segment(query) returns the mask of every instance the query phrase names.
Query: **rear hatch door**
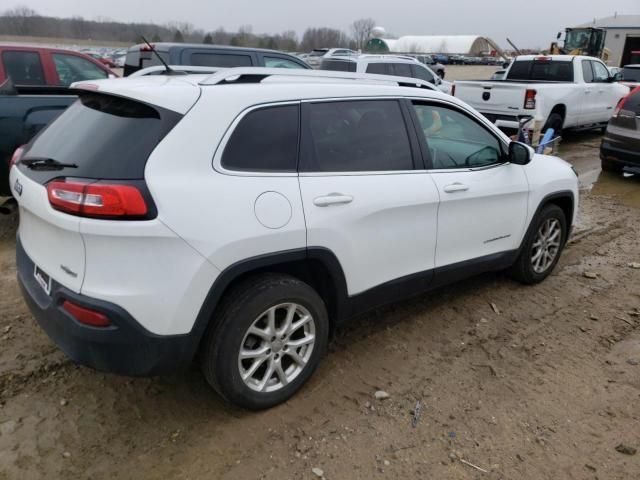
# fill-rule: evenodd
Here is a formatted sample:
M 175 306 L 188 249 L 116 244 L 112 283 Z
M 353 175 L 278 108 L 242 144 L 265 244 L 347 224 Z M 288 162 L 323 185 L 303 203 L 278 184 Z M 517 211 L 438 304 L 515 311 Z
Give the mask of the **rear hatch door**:
M 81 290 L 85 272 L 85 248 L 80 230 L 83 214 L 76 215 L 59 211 L 53 208 L 48 198 L 47 185 L 56 179 L 84 183 L 107 181 L 111 183 L 132 183 L 145 189 L 144 172 L 147 159 L 156 146 L 182 117 L 180 113 L 127 98 L 93 91 L 80 92 L 79 99 L 51 124 L 42 131 L 26 148 L 21 158 L 11 171 L 11 187 L 20 209 L 19 239 L 26 253 L 41 271 L 45 281 L 49 277 L 77 293 Z

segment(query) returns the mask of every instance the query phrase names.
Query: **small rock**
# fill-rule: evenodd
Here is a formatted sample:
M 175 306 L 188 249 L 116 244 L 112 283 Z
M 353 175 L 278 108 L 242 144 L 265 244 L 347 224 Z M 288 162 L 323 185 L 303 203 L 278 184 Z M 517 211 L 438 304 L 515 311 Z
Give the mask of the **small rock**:
M 9 325 L 5 327 L 3 331 L 4 331 L 5 334 L 9 333 L 11 331 L 12 327 L 12 325 Z
M 637 449 L 622 443 L 615 447 L 615 450 L 619 452 L 620 453 L 627 455 L 634 455 L 637 453 Z
M 598 274 L 593 272 L 587 271 L 583 272 L 583 274 L 584 277 L 590 279 L 594 279 L 598 278 Z
M 366 401 L 364 406 L 368 409 L 371 408 L 371 403 L 368 401 Z
M 640 263 L 636 262 L 630 262 L 632 263 L 628 263 L 628 267 L 635 269 L 640 269 Z
M 70 458 L 71 456 L 70 452 L 66 451 L 64 452 L 63 452 L 62 456 L 65 458 Z
M 490 305 L 494 312 L 499 315 L 500 313 L 500 311 L 495 303 L 491 302 Z
M 591 316 L 590 314 L 590 319 L 594 321 L 599 321 L 599 317 L 597 316 L 592 314 Z
M 450 452 L 448 456 L 450 460 L 454 461 L 457 460 L 458 457 L 455 452 Z
M 321 478 L 325 477 L 324 476 L 324 472 L 322 469 L 315 467 L 313 468 L 312 469 L 312 473 L 318 477 Z
M 626 363 L 630 365 L 635 366 L 640 365 L 640 359 L 636 358 L 631 358 L 627 359 Z
M 383 466 L 389 466 L 390 464 L 391 463 L 387 460 L 384 460 L 383 464 L 385 465 Z
M 381 390 L 377 390 L 374 395 L 377 400 L 382 400 L 390 398 L 390 394 L 389 394 L 386 392 Z
M 480 324 L 481 323 L 485 324 L 489 322 L 488 321 L 486 318 L 481 318 L 480 320 Z
M 65 399 L 61 399 L 60 401 L 60 405 L 62 406 L 66 406 L 68 403 L 69 402 Z
M 597 468 L 589 464 L 585 464 L 585 467 L 590 470 L 594 472 L 598 471 L 597 470 Z

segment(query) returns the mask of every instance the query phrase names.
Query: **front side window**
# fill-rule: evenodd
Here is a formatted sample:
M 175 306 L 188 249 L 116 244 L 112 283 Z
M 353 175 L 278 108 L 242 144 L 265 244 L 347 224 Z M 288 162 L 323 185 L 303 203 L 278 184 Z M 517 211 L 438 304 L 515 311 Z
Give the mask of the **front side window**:
M 299 69 L 303 69 L 303 66 L 291 60 L 283 58 L 264 56 L 265 67 L 272 68 L 284 68 Z
M 299 105 L 282 105 L 253 110 L 241 119 L 228 141 L 222 156 L 222 167 L 232 170 L 262 172 L 295 172 L 297 168 L 299 120 Z
M 400 104 L 395 100 L 365 100 L 361 101 L 345 101 L 308 104 L 304 122 L 301 170 L 309 172 L 401 171 L 413 170 L 413 162 L 410 142 Z
M 429 70 L 419 65 L 413 65 L 414 73 L 413 77 L 432 83 L 435 83 L 434 77 Z
M 45 85 L 46 82 L 41 62 L 39 53 L 35 52 L 17 51 L 4 51 L 2 57 L 6 76 L 10 78 L 15 85 Z
M 66 86 L 78 81 L 92 80 L 97 79 L 103 79 L 108 77 L 107 72 L 88 60 L 74 55 L 53 53 L 52 56 L 59 80 L 60 85 Z
M 414 108 L 430 154 L 433 169 L 440 169 L 478 168 L 500 163 L 502 159 L 502 151 L 500 141 L 484 127 L 475 120 L 463 113 L 447 107 L 427 104 L 415 103 Z
M 608 69 L 601 63 L 596 61 L 591 61 L 593 69 L 594 75 L 594 82 L 607 82 L 609 78 L 610 74 Z

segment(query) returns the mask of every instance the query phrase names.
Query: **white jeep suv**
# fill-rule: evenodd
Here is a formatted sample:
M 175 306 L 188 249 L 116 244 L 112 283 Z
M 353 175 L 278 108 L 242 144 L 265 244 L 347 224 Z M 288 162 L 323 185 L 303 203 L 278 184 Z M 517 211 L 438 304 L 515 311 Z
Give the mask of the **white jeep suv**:
M 146 76 L 78 84 L 79 100 L 14 156 L 10 174 L 13 193 L 19 204 L 20 224 L 17 239 L 17 269 L 24 296 L 38 323 L 64 352 L 75 361 L 102 370 L 133 375 L 158 374 L 186 367 L 197 358 L 209 383 L 226 399 L 249 409 L 266 408 L 287 400 L 310 378 L 326 349 L 331 331 L 356 314 L 485 271 L 508 269 L 515 278 L 529 285 L 543 280 L 554 268 L 569 234 L 578 206 L 577 178 L 569 165 L 558 158 L 537 155 L 527 146 L 511 141 L 486 119 L 456 98 L 411 84 L 411 79 L 257 68 L 235 68 L 207 75 Z

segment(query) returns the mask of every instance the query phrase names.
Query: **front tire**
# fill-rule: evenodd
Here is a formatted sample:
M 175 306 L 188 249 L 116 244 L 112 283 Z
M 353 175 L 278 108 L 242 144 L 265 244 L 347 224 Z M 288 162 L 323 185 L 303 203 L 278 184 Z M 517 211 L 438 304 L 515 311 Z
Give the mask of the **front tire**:
M 554 129 L 554 139 L 562 134 L 563 125 L 564 121 L 561 115 L 557 113 L 551 113 L 548 118 L 542 130 L 543 135 L 549 127 Z
M 540 282 L 550 275 L 557 263 L 567 239 L 567 227 L 565 214 L 561 208 L 553 204 L 544 207 L 533 221 L 524 242 L 518 258 L 509 272 L 514 279 L 525 284 L 535 284 Z
M 315 290 L 305 283 L 291 276 L 275 274 L 265 274 L 243 281 L 229 293 L 221 306 L 213 327 L 207 332 L 202 347 L 202 370 L 208 382 L 226 400 L 241 407 L 253 410 L 270 408 L 287 400 L 299 390 L 314 372 L 327 348 L 329 332 L 329 323 L 324 303 Z

